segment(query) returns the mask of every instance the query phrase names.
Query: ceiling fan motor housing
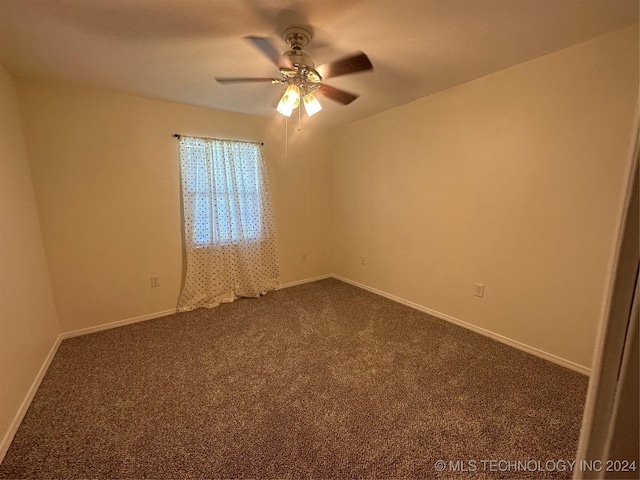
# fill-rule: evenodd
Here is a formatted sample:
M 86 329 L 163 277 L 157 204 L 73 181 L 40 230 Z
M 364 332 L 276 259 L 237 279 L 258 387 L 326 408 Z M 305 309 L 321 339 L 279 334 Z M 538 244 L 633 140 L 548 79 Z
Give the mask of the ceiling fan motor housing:
M 312 38 L 312 33 L 307 29 L 300 27 L 290 27 L 283 34 L 283 38 L 291 49 L 283 54 L 288 57 L 293 68 L 287 68 L 281 69 L 281 73 L 290 79 L 295 78 L 301 81 L 302 85 L 320 83 L 322 79 L 320 75 L 315 69 L 315 65 L 312 59 L 304 51 L 304 47 L 309 44 Z
M 284 55 L 289 58 L 292 65 L 305 66 L 309 68 L 314 69 L 315 65 L 311 58 L 303 51 L 290 50 L 286 52 L 285 51 Z

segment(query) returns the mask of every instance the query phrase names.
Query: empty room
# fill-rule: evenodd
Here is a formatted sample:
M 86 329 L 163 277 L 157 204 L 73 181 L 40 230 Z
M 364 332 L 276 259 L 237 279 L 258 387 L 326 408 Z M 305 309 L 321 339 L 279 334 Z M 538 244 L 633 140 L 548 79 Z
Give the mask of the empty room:
M 0 479 L 70 478 L 332 478 L 638 478 L 638 172 L 639 2 L 629 0 L 0 0 Z

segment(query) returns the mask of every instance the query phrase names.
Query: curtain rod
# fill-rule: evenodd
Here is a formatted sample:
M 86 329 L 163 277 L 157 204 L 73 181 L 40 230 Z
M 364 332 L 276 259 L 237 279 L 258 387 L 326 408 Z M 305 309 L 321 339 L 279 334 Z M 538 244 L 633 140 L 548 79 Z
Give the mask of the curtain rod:
M 227 139 L 216 139 L 219 140 L 237 142 L 244 142 L 240 140 Z M 172 136 L 179 139 L 182 135 L 176 133 L 172 135 Z M 251 143 L 258 143 L 263 146 L 264 144 L 264 142 L 248 142 Z M 206 137 L 195 137 L 198 138 L 208 138 Z

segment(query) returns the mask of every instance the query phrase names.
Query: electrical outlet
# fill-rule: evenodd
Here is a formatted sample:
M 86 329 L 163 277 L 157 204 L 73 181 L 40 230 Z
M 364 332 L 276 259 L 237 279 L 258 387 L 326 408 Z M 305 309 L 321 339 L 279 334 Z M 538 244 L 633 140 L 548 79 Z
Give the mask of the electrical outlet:
M 307 253 L 302 253 L 302 261 L 305 262 L 307 261 Z
M 360 258 L 360 261 L 361 265 L 366 265 L 366 258 L 363 254 Z
M 474 286 L 474 295 L 482 298 L 484 295 L 484 285 L 476 283 Z
M 158 275 L 151 275 L 151 286 L 154 287 L 159 287 L 160 285 L 160 276 Z

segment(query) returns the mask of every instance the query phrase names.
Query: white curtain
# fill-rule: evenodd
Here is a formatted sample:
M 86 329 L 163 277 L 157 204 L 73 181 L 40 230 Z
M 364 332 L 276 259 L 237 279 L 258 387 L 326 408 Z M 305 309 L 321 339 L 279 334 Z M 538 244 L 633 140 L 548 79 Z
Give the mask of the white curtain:
M 178 304 L 178 311 L 186 311 L 201 307 L 210 308 L 239 297 L 256 297 L 276 288 L 279 283 L 279 273 L 271 208 L 266 175 L 260 144 L 254 143 L 181 136 L 180 141 L 180 160 L 182 184 L 184 229 L 187 263 L 186 281 Z

